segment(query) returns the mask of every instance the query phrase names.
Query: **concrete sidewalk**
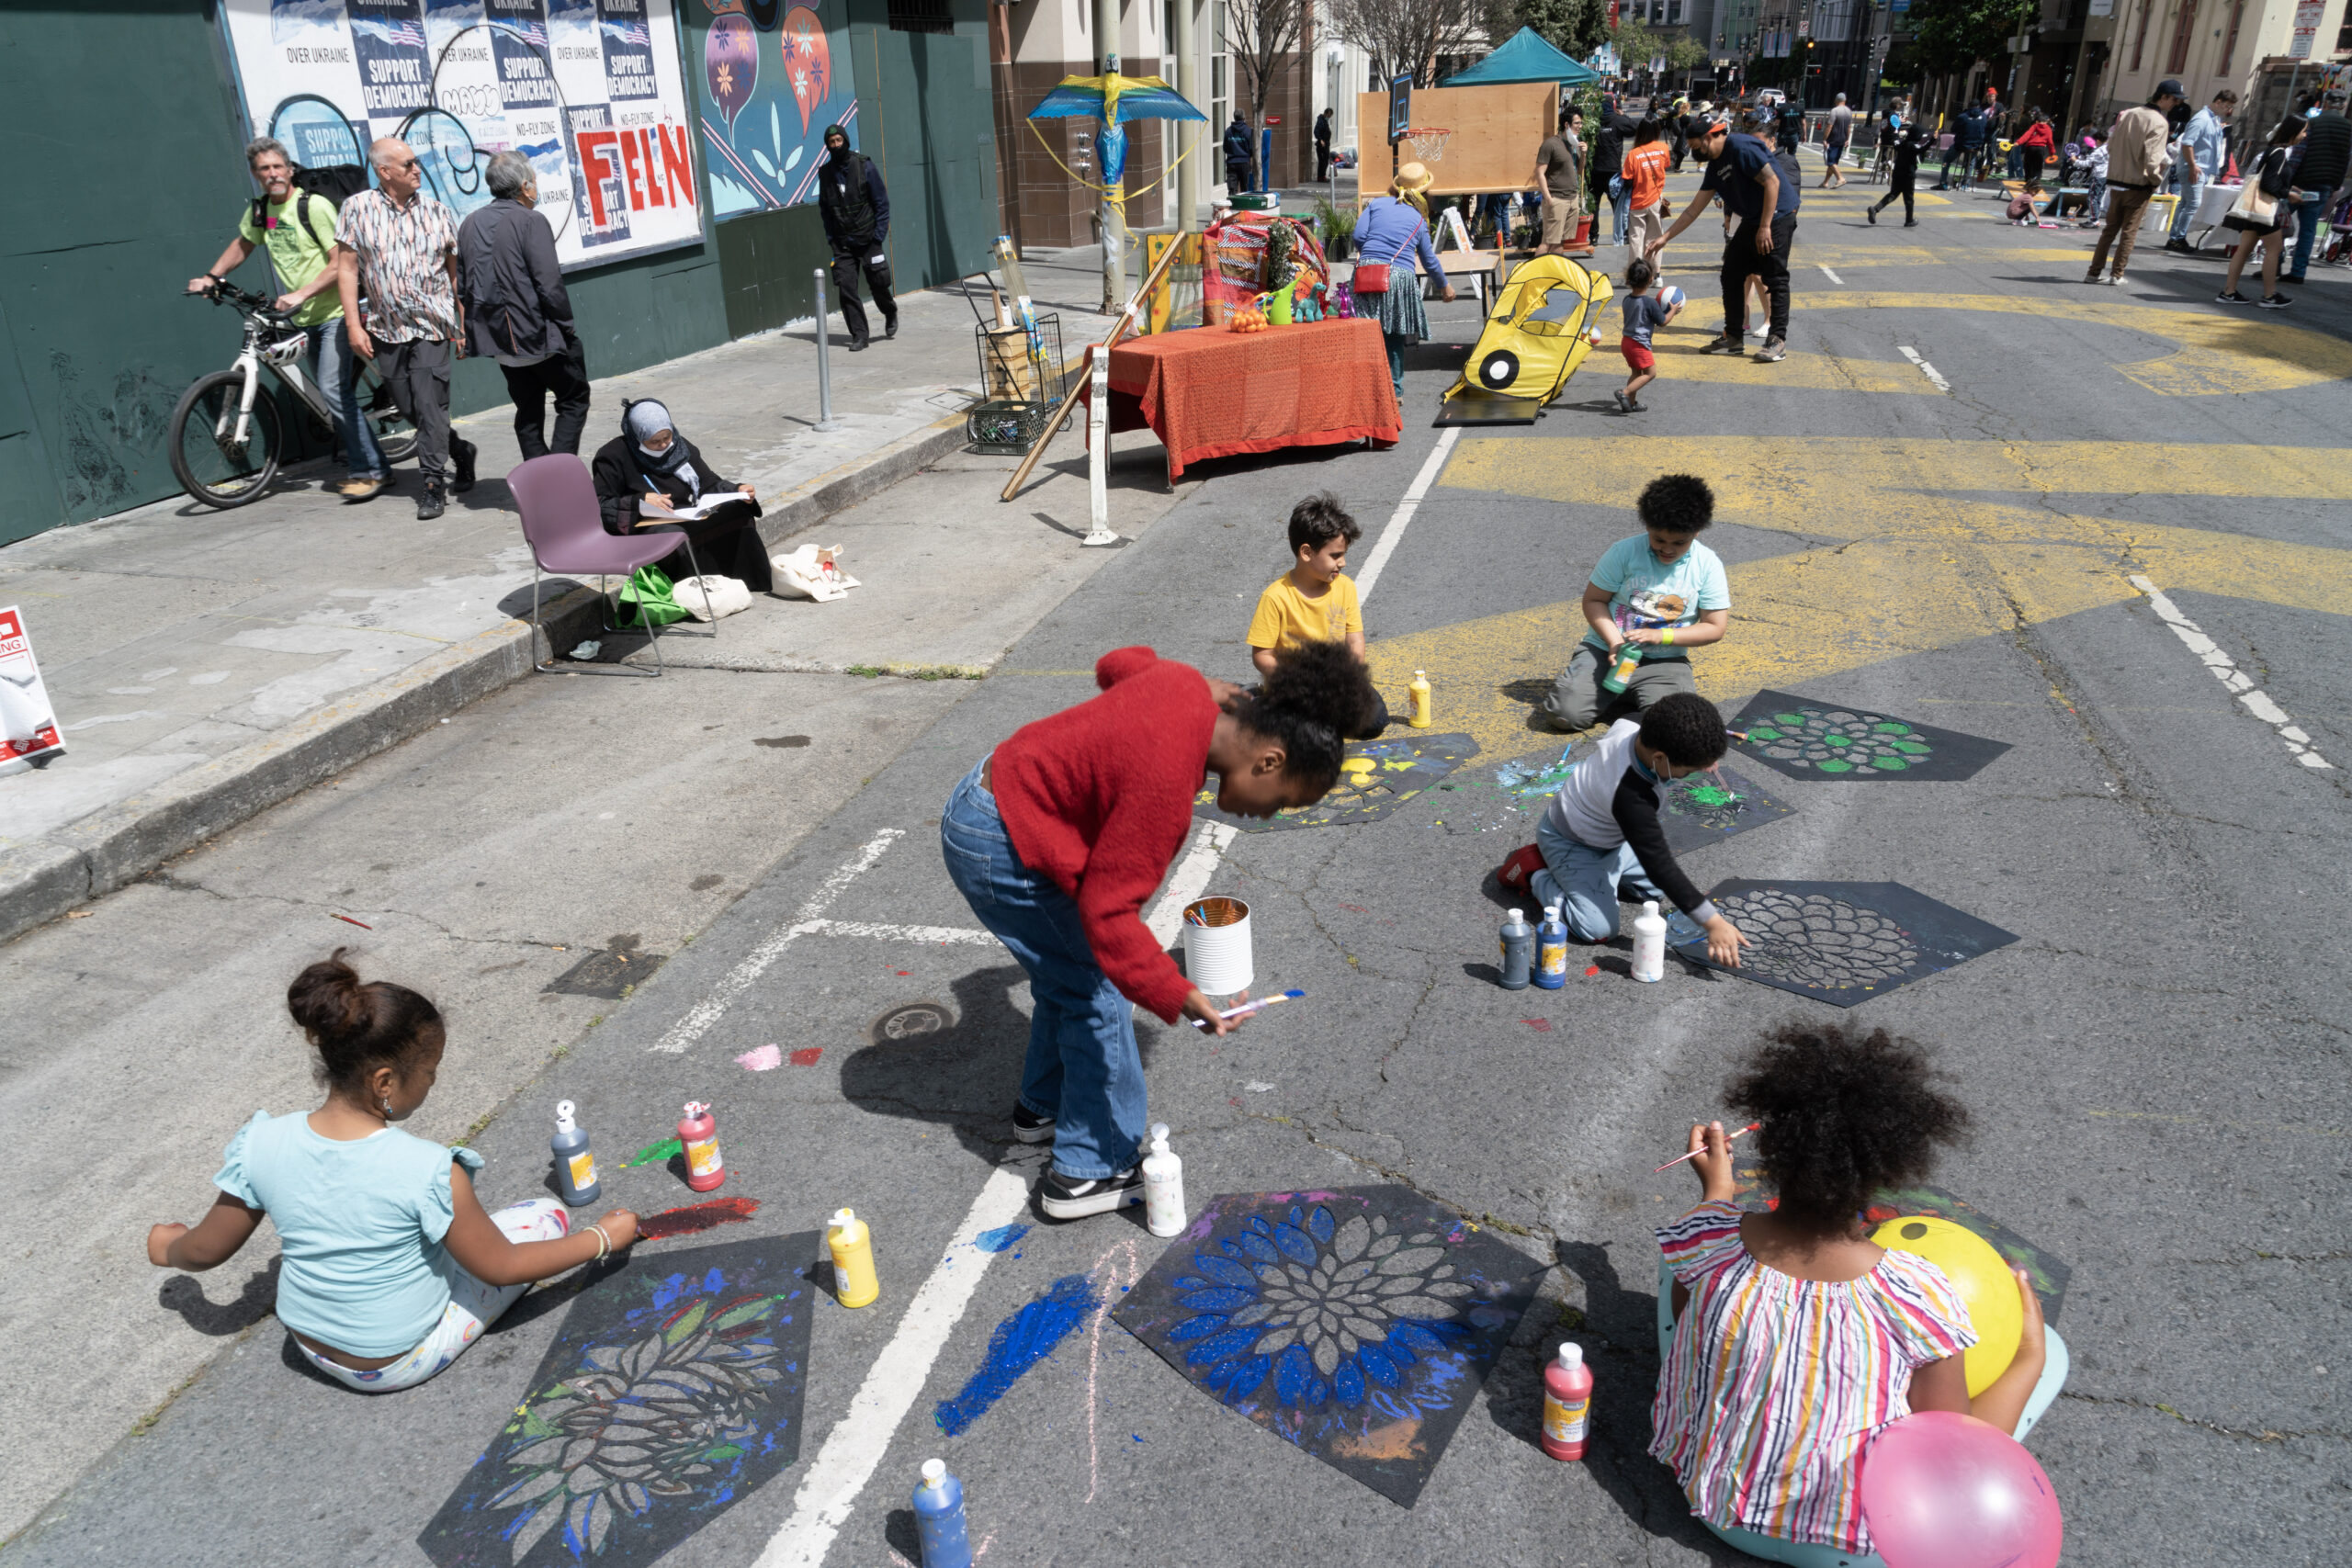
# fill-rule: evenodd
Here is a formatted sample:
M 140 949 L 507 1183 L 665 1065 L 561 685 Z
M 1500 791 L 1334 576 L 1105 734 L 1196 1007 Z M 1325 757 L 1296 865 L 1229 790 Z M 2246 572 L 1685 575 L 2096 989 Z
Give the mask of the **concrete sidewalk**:
M 43 770 L 0 778 L 0 940 L 56 917 L 529 672 L 532 567 L 502 477 L 518 459 L 509 411 L 502 407 L 458 422 L 481 450 L 480 483 L 434 523 L 413 518 L 414 468 L 397 469 L 396 491 L 352 506 L 325 491 L 340 467 L 309 464 L 250 507 L 217 513 L 182 497 L 86 525 L 59 528 L 0 550 L 0 604 L 20 604 L 66 739 L 67 753 Z M 583 457 L 616 431 L 622 398 L 657 396 L 728 477 L 758 486 L 775 545 L 964 446 L 963 413 L 978 391 L 974 302 L 949 288 L 903 298 L 899 336 L 852 355 L 836 336 L 830 360 L 837 432 L 818 434 L 813 323 L 799 323 L 596 384 Z M 767 600 L 722 625 L 715 643 L 679 637 L 677 650 L 761 647 L 754 667 L 842 669 L 944 662 L 984 668 L 997 650 L 967 637 L 946 657 L 924 615 L 843 615 L 846 605 Z M 1064 351 L 1073 358 L 1110 323 L 1093 311 L 1100 276 L 1090 249 L 1026 258 L 1033 293 L 1060 312 Z M 550 578 L 541 598 L 559 650 L 591 634 L 599 614 L 593 587 Z M 873 582 L 899 540 L 847 541 L 851 571 Z

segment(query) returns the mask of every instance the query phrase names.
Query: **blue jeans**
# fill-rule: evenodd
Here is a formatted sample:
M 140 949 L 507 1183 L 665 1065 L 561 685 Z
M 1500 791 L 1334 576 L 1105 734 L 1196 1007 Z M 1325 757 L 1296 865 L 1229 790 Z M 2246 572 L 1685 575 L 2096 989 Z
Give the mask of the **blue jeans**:
M 2171 222 L 2168 236 L 2169 240 L 2186 240 L 2199 207 L 2202 190 L 2206 182 L 2175 175 L 2171 185 L 2179 197 Z
M 1629 883 L 1640 897 L 1666 903 L 1662 893 L 1648 880 L 1629 843 L 1610 851 L 1595 850 L 1555 828 L 1548 810 L 1538 820 L 1535 841 L 1547 865 L 1531 877 L 1531 886 L 1544 906 L 1557 905 L 1571 938 L 1589 944 L 1605 942 L 1618 934 L 1620 919 L 1619 886 Z
M 2315 238 L 2323 227 L 2326 197 L 2324 193 L 2294 205 L 2293 209 L 2298 216 L 2299 231 L 2290 273 L 2291 280 L 2300 283 L 2304 281 Z
M 332 412 L 350 476 L 362 479 L 381 479 L 387 477 L 385 459 L 358 403 L 358 370 L 342 316 L 309 327 L 308 369 Z
M 1612 243 L 1622 246 L 1625 242 L 1629 228 L 1631 207 L 1631 189 L 1622 176 L 1612 176 L 1607 188 L 1612 216 Z
M 1410 340 L 1402 334 L 1384 334 L 1384 342 L 1396 395 L 1401 410 L 1403 402 L 1403 351 Z
M 1071 1179 L 1102 1179 L 1135 1167 L 1147 1122 L 1146 1087 L 1128 1002 L 1096 964 L 1076 905 L 1052 880 L 1025 867 L 1014 850 L 991 792 L 981 783 L 985 759 L 956 786 L 941 820 L 941 846 L 949 875 L 983 925 L 1008 948 L 1028 976 L 1032 995 L 1032 1026 L 1018 1100 L 1034 1114 L 1056 1119 L 1054 1168 Z

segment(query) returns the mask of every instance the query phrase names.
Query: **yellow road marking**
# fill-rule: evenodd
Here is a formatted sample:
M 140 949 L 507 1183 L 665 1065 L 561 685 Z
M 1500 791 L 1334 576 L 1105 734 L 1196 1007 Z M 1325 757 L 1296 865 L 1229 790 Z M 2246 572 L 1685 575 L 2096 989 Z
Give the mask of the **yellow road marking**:
M 2352 614 L 2352 552 L 1971 498 L 1968 493 L 2031 497 L 2153 494 L 2352 500 L 2352 475 L 2329 449 L 2086 443 L 2009 443 L 1860 438 L 1765 438 L 1741 441 L 1732 462 L 1721 439 L 1476 439 L 1460 443 L 1442 486 L 1623 509 L 1660 471 L 1701 471 L 1715 488 L 1719 519 L 1848 542 L 1731 567 L 1734 615 L 1730 637 L 1693 659 L 1700 688 L 1720 704 L 1911 653 L 1930 651 L 2139 596 L 2125 579 L 2137 571 L 2161 585 L 2335 614 Z M 1469 733 L 1498 760 L 1559 743 L 1530 724 L 1528 716 L 1586 629 L 1575 599 L 1373 643 L 1369 657 L 1385 688 L 1424 668 L 1440 692 L 1440 726 Z

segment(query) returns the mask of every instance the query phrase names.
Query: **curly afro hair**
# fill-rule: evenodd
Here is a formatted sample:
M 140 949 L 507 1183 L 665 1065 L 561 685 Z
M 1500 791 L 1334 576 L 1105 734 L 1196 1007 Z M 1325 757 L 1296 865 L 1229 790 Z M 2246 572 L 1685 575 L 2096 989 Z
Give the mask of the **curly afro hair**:
M 1343 755 L 1343 737 L 1368 729 L 1380 703 L 1366 668 L 1341 641 L 1316 641 L 1277 651 L 1274 668 L 1257 691 L 1241 694 L 1227 705 L 1235 719 L 1257 734 L 1282 742 L 1286 754 L 1283 773 L 1329 789 L 1336 783 Z
M 1645 528 L 1657 528 L 1674 533 L 1695 535 L 1712 525 L 1715 502 L 1710 487 L 1699 477 L 1688 474 L 1666 474 L 1651 481 L 1639 495 L 1635 508 Z
M 1768 1033 L 1725 1086 L 1725 1104 L 1744 1117 L 1760 1122 L 1756 1153 L 1779 1195 L 1778 1214 L 1826 1235 L 1843 1231 L 1879 1190 L 1917 1182 L 1930 1174 L 1939 1148 L 1961 1142 L 1971 1120 L 1965 1105 L 1934 1087 L 1940 1077 L 1919 1045 L 1878 1028 L 1866 1035 L 1845 1026 L 1791 1021 Z
M 1639 738 L 1645 746 L 1663 751 L 1675 765 L 1685 767 L 1709 767 L 1721 760 L 1728 748 L 1728 735 L 1718 709 L 1709 701 L 1694 693 L 1675 693 L 1658 701 L 1641 715 Z

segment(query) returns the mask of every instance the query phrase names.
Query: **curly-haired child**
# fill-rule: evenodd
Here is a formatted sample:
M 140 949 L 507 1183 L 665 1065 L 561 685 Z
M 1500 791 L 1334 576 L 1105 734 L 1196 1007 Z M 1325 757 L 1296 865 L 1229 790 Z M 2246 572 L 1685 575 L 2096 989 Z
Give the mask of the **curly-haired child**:
M 1744 1213 L 1736 1206 L 1733 1156 L 1721 1122 L 1692 1126 L 1689 1136 L 1702 1201 L 1657 1233 L 1661 1249 L 1661 1367 L 1649 1452 L 1673 1468 L 1696 1515 L 1720 1538 L 1750 1554 L 1806 1568 L 1877 1562 L 1858 1503 L 1856 1461 L 1875 1433 L 1917 1410 L 1970 1414 L 2022 1438 L 2055 1397 L 2066 1363 L 2063 1346 L 2043 1324 L 2037 1295 L 2018 1273 L 2025 1328 L 2014 1360 L 1972 1401 L 1961 1355 L 1978 1339 L 1961 1293 L 1932 1262 L 1872 1244 L 1862 1212 L 1878 1190 L 1924 1179 L 1939 1146 L 1956 1142 L 1969 1125 L 1966 1108 L 1940 1090 L 1922 1050 L 1886 1032 L 1787 1024 L 1765 1037 L 1726 1087 L 1726 1105 L 1759 1123 L 1755 1154 L 1779 1197 L 1771 1211 Z
M 277 1232 L 283 1260 L 275 1309 L 307 1359 L 323 1374 L 363 1393 L 387 1393 L 423 1382 L 445 1368 L 524 1293 L 529 1284 L 627 1247 L 636 1238 L 636 1215 L 616 1209 L 573 1235 L 564 1205 L 553 1199 L 532 1199 L 488 1214 L 474 1192 L 469 1173 L 485 1163 L 474 1151 L 431 1143 L 396 1128 L 428 1098 L 445 1051 L 446 1023 L 432 1001 L 390 981 L 361 982 L 338 951 L 304 969 L 288 988 L 288 1009 L 317 1051 L 326 1103 L 308 1115 L 258 1113 L 229 1142 L 213 1206 L 199 1224 L 157 1224 L 147 1239 L 153 1264 L 201 1272 L 232 1258 L 267 1215 Z

